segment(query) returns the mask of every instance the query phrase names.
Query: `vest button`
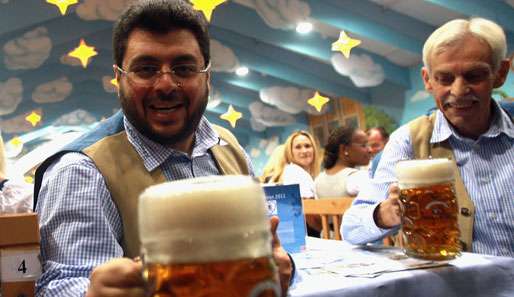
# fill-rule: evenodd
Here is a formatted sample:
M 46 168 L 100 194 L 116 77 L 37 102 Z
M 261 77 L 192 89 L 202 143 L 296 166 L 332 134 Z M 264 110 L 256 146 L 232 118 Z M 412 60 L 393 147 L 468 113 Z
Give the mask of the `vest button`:
M 461 214 L 464 216 L 469 217 L 471 214 L 470 210 L 467 208 L 461 208 Z

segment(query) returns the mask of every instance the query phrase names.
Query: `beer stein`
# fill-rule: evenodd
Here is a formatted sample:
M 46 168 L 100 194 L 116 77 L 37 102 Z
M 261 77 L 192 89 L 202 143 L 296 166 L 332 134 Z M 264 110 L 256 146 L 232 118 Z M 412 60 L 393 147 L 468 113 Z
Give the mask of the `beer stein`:
M 139 206 L 139 230 L 144 267 L 143 272 L 147 285 L 147 295 L 157 297 L 280 297 L 280 289 L 277 268 L 272 257 L 270 228 L 268 219 L 264 193 L 259 184 L 250 177 L 244 176 L 213 176 L 169 182 L 149 187 L 140 195 Z
M 403 241 L 403 247 L 407 255 L 423 259 L 440 260 L 452 259 L 459 255 L 461 251 L 459 240 L 460 233 L 458 226 L 458 209 L 457 200 L 455 194 L 453 165 L 449 159 L 427 159 L 425 160 L 410 160 L 397 162 L 396 173 L 398 179 L 400 191 L 400 199 L 404 206 L 401 232 Z

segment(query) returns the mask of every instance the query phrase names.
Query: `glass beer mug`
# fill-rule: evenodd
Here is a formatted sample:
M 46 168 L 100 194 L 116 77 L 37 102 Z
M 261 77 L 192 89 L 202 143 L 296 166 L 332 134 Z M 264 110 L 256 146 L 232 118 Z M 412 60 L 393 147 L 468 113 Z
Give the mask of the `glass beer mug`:
M 144 277 L 147 283 L 147 295 L 157 297 L 280 297 L 280 290 L 278 272 L 272 257 L 270 232 L 264 193 L 260 185 L 248 176 L 212 176 L 199 178 L 169 182 L 150 187 L 141 194 L 139 202 L 139 231 L 141 243 L 141 251 L 144 261 Z
M 461 254 L 461 248 L 459 238 L 460 234 L 458 226 L 458 206 L 455 194 L 453 166 L 449 159 L 428 159 L 426 160 L 410 160 L 397 162 L 396 169 L 400 191 L 400 199 L 404 207 L 402 230 L 403 247 L 407 255 L 419 258 L 435 260 L 443 260 L 452 259 Z

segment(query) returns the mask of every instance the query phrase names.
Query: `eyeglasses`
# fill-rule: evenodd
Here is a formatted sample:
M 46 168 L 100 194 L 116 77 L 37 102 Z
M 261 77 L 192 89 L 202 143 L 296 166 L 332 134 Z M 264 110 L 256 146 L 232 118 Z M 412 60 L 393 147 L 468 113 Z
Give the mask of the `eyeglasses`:
M 130 81 L 134 84 L 143 87 L 150 87 L 156 84 L 163 74 L 170 74 L 172 77 L 179 85 L 195 78 L 202 73 L 207 73 L 211 66 L 211 62 L 203 69 L 195 64 L 179 64 L 171 67 L 170 71 L 162 71 L 160 66 L 156 65 L 138 65 L 129 71 L 123 69 L 117 65 L 113 65 L 114 68 L 127 76 Z

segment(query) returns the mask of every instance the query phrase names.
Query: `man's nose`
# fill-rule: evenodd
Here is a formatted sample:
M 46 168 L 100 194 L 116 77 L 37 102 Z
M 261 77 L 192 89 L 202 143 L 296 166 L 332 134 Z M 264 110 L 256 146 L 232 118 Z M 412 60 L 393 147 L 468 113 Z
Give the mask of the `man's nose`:
M 460 97 L 468 94 L 470 90 L 470 88 L 467 82 L 461 77 L 457 77 L 454 81 L 451 86 L 451 94 L 456 97 Z
M 178 88 L 182 88 L 182 84 L 171 71 L 164 71 L 166 72 L 161 72 L 159 76 L 154 84 L 154 88 L 157 90 L 163 91 L 163 92 L 167 93 Z

